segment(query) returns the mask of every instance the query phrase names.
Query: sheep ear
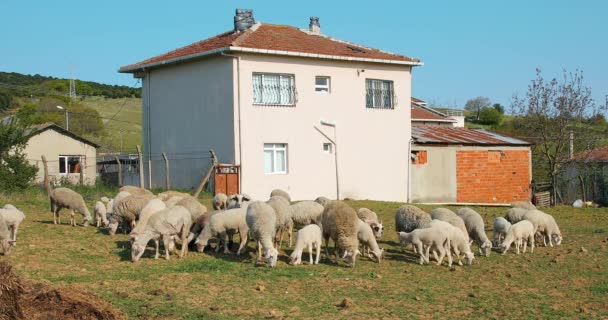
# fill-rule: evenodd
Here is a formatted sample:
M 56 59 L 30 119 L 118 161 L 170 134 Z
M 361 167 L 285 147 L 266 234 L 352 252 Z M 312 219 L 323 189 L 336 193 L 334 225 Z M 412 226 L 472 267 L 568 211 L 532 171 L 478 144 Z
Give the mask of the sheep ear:
M 251 201 L 251 197 L 249 195 L 243 194 L 243 201 Z

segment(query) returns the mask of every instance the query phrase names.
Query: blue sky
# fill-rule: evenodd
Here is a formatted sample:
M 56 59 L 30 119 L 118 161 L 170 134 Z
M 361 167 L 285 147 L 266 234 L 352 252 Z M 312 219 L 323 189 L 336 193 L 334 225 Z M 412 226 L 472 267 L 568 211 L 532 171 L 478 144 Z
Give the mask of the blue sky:
M 608 92 L 608 41 L 605 33 L 608 29 L 604 18 L 608 9 L 607 1 L 374 1 L 211 1 L 54 1 L 0 0 L 0 70 L 69 78 L 70 63 L 74 65 L 76 78 L 114 84 L 134 85 L 135 80 L 128 75 L 116 73 L 120 67 L 232 29 L 234 8 L 251 8 L 257 21 L 307 27 L 310 15 L 319 16 L 323 33 L 342 39 L 422 59 L 425 65 L 414 70 L 412 83 L 414 96 L 450 107 L 462 107 L 467 99 L 480 95 L 487 96 L 493 101 L 508 105 L 514 93 L 524 93 L 537 68 L 541 68 L 547 77 L 559 76 L 564 68 L 572 71 L 578 68 L 584 71 L 587 85 L 591 86 L 596 100 L 602 100 Z

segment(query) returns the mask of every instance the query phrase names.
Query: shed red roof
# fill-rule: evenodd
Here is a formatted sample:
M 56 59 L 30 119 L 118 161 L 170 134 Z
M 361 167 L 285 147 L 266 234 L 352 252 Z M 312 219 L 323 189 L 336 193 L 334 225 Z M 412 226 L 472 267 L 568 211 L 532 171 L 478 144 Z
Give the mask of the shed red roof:
M 431 120 L 429 121 L 437 120 L 441 120 L 446 121 L 455 122 L 457 121 L 453 119 L 448 117 L 442 116 L 436 113 L 430 111 L 426 109 L 413 104 L 411 106 L 411 119 L 414 120 Z
M 528 142 L 496 133 L 480 129 L 470 129 L 462 127 L 430 126 L 412 126 L 412 136 L 416 144 L 451 144 L 474 145 L 514 145 L 527 146 L 531 144 Z
M 603 162 L 608 162 L 608 146 L 602 146 L 604 147 L 599 147 L 594 149 L 579 153 L 574 156 L 574 160 L 580 161 Z
M 244 48 L 263 50 L 272 50 L 276 52 L 262 52 L 271 54 L 292 53 L 299 53 L 350 58 L 385 60 L 415 64 L 420 64 L 420 60 L 359 45 L 331 38 L 325 35 L 313 34 L 292 26 L 267 24 L 257 24 L 243 32 L 230 31 L 154 57 L 137 63 L 121 67 L 119 72 L 133 72 L 143 67 L 148 67 L 159 64 L 167 63 L 179 58 L 194 58 L 195 56 L 222 50 L 229 51 Z

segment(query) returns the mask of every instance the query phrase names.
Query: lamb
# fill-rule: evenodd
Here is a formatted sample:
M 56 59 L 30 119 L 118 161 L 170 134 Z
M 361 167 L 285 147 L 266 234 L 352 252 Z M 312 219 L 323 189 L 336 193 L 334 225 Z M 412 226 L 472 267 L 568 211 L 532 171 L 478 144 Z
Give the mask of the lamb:
M 289 194 L 285 191 L 280 189 L 274 189 L 270 194 L 270 198 L 277 196 L 283 197 L 288 203 L 291 203 L 291 198 Z
M 355 210 L 342 201 L 331 201 L 325 208 L 321 220 L 321 229 L 326 245 L 326 255 L 329 260 L 329 239 L 331 238 L 334 242 L 334 252 L 336 256 L 336 263 L 339 263 L 340 257 L 338 250 L 342 250 L 345 254 L 342 258 L 346 257 L 348 265 L 354 267 L 356 260 L 356 256 L 360 253 L 358 249 L 359 241 L 357 236 L 358 232 L 358 218 Z
M 226 209 L 233 209 L 242 207 L 245 203 L 251 201 L 252 198 L 246 194 L 234 194 L 229 197 L 228 202 Z
M 384 227 L 381 221 L 379 221 L 376 213 L 367 208 L 360 208 L 357 212 L 358 217 L 364 222 L 370 226 L 374 233 L 375 239 L 380 239 L 382 236 Z
M 13 245 L 16 245 L 18 229 L 20 225 L 25 218 L 25 214 L 14 206 L 10 204 L 6 204 L 3 208 L 0 208 L 0 216 L 4 217 L 4 222 L 9 230 L 10 232 L 10 240 L 13 241 Z
M 226 194 L 222 193 L 217 193 L 214 197 L 212 202 L 214 210 L 222 210 L 226 209 L 228 198 Z
M 318 264 L 319 263 L 321 247 L 322 243 L 322 237 L 321 230 L 319 226 L 315 224 L 309 224 L 298 231 L 294 250 L 290 256 L 290 264 L 294 265 L 298 265 L 302 263 L 301 259 L 304 248 L 308 248 L 309 256 L 309 264 Z M 317 249 L 316 250 L 316 258 L 313 263 L 313 248 Z M 362 224 L 366 225 L 365 223 Z
M 150 191 L 146 189 L 134 186 L 127 185 L 120 188 L 119 187 L 119 192 L 127 192 L 132 195 L 152 195 L 154 194 Z
M 74 211 L 78 212 L 83 215 L 84 219 L 83 226 L 88 226 L 91 219 L 91 215 L 86 205 L 82 196 L 73 190 L 63 187 L 50 190 L 49 191 L 50 204 L 54 219 L 54 224 L 61 224 L 59 213 L 63 208 L 69 209 L 71 217 L 70 222 L 71 226 L 76 226 Z
M 519 208 L 529 210 L 535 210 L 536 208 L 531 202 L 527 201 L 518 201 L 520 202 L 515 202 L 511 203 L 511 207 L 514 208 Z
M 558 225 L 557 224 L 553 216 L 549 215 L 550 214 L 545 214 L 546 216 L 546 225 L 545 227 L 543 240 L 545 247 L 546 245 L 546 240 L 548 237 L 550 246 L 553 246 L 553 242 L 554 240 L 557 246 L 561 245 L 562 239 L 562 235 Z
M 404 247 L 410 244 L 417 250 L 415 250 L 419 255 L 419 264 L 430 263 L 428 256 L 431 248 L 435 248 L 440 253 L 440 257 L 438 258 L 437 265 L 440 265 L 447 252 L 450 261 L 448 237 L 446 233 L 440 232 L 435 228 L 428 228 L 416 229 L 410 232 L 398 232 L 400 244 Z
M 144 195 L 131 195 L 121 200 L 115 204 L 114 209 L 109 226 L 110 230 L 110 235 L 114 235 L 120 224 L 122 224 L 126 231 L 127 228 L 132 228 L 135 226 L 135 222 L 141 211 L 154 196 L 146 194 Z
M 493 245 L 497 247 L 503 241 L 506 236 L 508 231 L 511 226 L 511 224 L 509 221 L 502 217 L 498 217 L 494 219 L 493 230 Z
M 553 238 L 555 238 L 557 245 L 561 244 L 562 239 L 560 230 L 558 226 L 553 217 L 541 211 L 537 210 L 530 210 L 524 214 L 523 219 L 531 222 L 534 228 L 534 233 L 538 232 L 543 234 L 543 242 L 546 247 L 546 238 L 550 239 L 549 240 L 549 245 L 553 248 Z
M 477 212 L 472 209 L 468 208 L 462 208 L 458 210 L 457 214 L 464 222 L 470 238 L 478 244 L 479 248 L 479 252 L 487 257 L 489 256 L 492 248 L 492 242 L 488 238 L 485 232 L 485 228 L 483 218 Z
M 502 250 L 502 254 L 506 254 L 510 247 L 514 241 L 516 245 L 516 253 L 519 254 L 520 252 L 520 247 L 523 242 L 523 253 L 527 252 L 526 251 L 526 246 L 529 242 L 531 249 L 530 247 L 530 252 L 533 253 L 534 245 L 534 235 L 535 233 L 533 224 L 527 220 L 523 220 L 512 225 L 509 229 L 505 238 L 501 244 L 499 245 Z
M 505 215 L 506 220 L 513 224 L 523 220 L 523 216 L 529 211 L 528 209 L 518 208 L 512 208 L 508 210 L 507 211 Z
M 467 229 L 465 224 L 462 218 L 457 215 L 452 211 L 446 208 L 436 208 L 432 210 L 431 215 L 432 219 L 440 220 L 445 221 L 460 229 L 462 231 L 465 238 L 468 243 L 469 241 L 469 237 Z
M 359 241 L 362 245 L 364 254 L 371 258 L 373 254 L 379 264 L 382 260 L 383 250 L 378 246 L 374 232 L 371 226 L 365 222 L 359 219 L 358 224 L 358 229 L 357 236 Z
M 169 251 L 172 245 L 174 235 L 180 237 L 182 245 L 179 255 L 180 259 L 185 256 L 187 252 L 187 239 L 192 222 L 190 212 L 185 208 L 178 205 L 173 207 L 164 209 L 151 216 L 143 232 L 132 244 L 132 262 L 137 262 L 144 252 L 147 244 L 150 240 L 154 240 L 156 245 L 156 252 L 155 259 L 159 257 L 158 248 L 159 250 L 158 242 L 162 239 L 165 249 L 165 254 L 166 260 L 169 260 Z
M 276 221 L 277 231 L 275 242 L 275 247 L 279 248 L 282 242 L 283 234 L 287 231 L 289 238 L 289 246 L 291 247 L 292 243 L 293 221 L 291 215 L 291 210 L 289 202 L 285 198 L 281 196 L 274 196 L 269 199 L 266 203 L 272 207 L 277 217 Z
M 417 207 L 410 205 L 403 205 L 396 210 L 395 217 L 395 226 L 397 232 L 410 232 L 416 229 L 423 228 L 427 228 L 432 219 L 431 215 Z
M 151 199 L 142 209 L 139 214 L 139 218 L 134 228 L 131 230 L 129 238 L 132 243 L 136 240 L 139 235 L 144 232 L 149 220 L 152 215 L 163 210 L 167 208 L 167 207 L 163 201 L 159 199 Z
M 10 253 L 12 247 L 16 242 L 17 241 L 11 239 L 11 235 L 6 223 L 2 215 L 0 215 L 0 247 L 2 248 L 4 256 L 8 256 Z
M 223 242 L 224 248 L 224 253 L 227 254 L 230 252 L 226 238 L 228 232 L 238 231 L 240 235 L 240 245 L 236 255 L 240 255 L 246 248 L 247 240 L 247 236 L 249 229 L 247 225 L 245 217 L 249 203 L 245 203 L 242 207 L 233 209 L 226 210 L 210 216 L 208 223 L 196 239 L 197 251 L 202 252 L 208 243 L 209 239 L 214 236 L 218 237 L 219 241 L 214 252 L 219 252 Z
M 320 204 L 325 207 L 328 203 L 332 201 L 329 198 L 322 196 L 315 198 L 314 202 L 316 202 Z
M 269 204 L 259 201 L 255 201 L 248 206 L 245 219 L 248 228 L 251 232 L 251 236 L 256 243 L 256 258 L 254 263 L 257 265 L 261 256 L 263 251 L 265 260 L 270 267 L 274 267 L 278 259 L 278 251 L 274 246 L 274 240 L 276 235 L 277 225 L 277 217 L 273 209 Z
M 107 217 L 107 208 L 105 204 L 101 201 L 97 201 L 94 207 L 94 214 L 96 222 L 96 226 L 99 227 L 103 224 L 104 227 L 107 227 L 109 223 Z
M 451 267 L 452 261 L 452 251 L 458 260 L 458 264 L 462 266 L 461 254 L 463 254 L 468 265 L 471 265 L 474 259 L 474 255 L 471 251 L 469 242 L 459 228 L 445 221 L 435 219 L 430 224 L 430 228 L 435 228 L 438 232 L 446 234 L 448 238 L 448 266 Z M 435 260 L 439 261 L 434 251 Z M 428 260 L 428 253 L 427 258 Z
M 315 224 L 319 222 L 324 209 L 323 205 L 313 201 L 301 201 L 290 206 L 291 212 L 291 217 L 294 224 L 304 225 Z

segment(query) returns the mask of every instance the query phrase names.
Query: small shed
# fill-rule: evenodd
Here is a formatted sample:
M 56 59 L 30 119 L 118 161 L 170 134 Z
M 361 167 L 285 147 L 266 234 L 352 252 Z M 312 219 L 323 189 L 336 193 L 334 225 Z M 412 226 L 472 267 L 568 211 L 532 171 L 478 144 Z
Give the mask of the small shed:
M 44 179 L 44 171 L 41 159 L 42 154 L 46 157 L 48 166 L 49 179 L 54 183 L 59 184 L 63 181 L 68 181 L 75 184 L 79 183 L 81 170 L 83 173 L 84 183 L 88 185 L 95 185 L 96 177 L 96 165 L 97 149 L 99 145 L 75 134 L 53 123 L 45 123 L 31 126 L 25 131 L 29 137 L 27 145 L 24 151 L 28 160 L 33 164 L 37 165 L 39 170 L 34 182 L 37 183 L 42 183 Z
M 410 201 L 418 203 L 471 203 L 498 204 L 530 200 L 531 164 L 531 150 L 528 142 L 485 130 L 460 127 L 434 126 L 412 126 L 413 141 L 410 167 L 411 179 L 410 184 L 411 188 Z
M 559 196 L 564 204 L 570 204 L 579 199 L 586 201 L 590 201 L 604 205 L 608 205 L 608 146 L 603 146 L 576 154 L 568 163 L 564 164 L 562 171 L 557 180 L 557 187 Z

